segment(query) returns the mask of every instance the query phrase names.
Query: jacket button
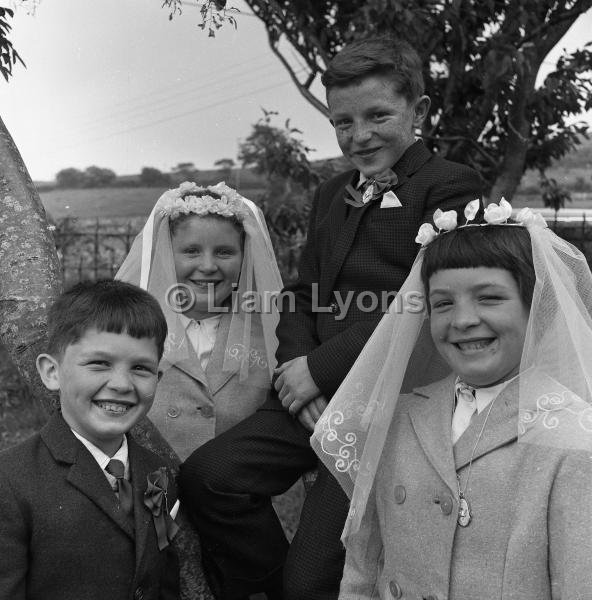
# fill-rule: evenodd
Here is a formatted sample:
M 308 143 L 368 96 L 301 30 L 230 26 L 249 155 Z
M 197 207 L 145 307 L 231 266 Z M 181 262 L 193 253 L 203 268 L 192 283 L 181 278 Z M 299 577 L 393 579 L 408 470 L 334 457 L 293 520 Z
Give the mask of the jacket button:
M 397 582 L 393 580 L 389 583 L 389 588 L 390 592 L 393 597 L 394 598 L 398 600 L 398 599 L 402 598 L 403 593 L 401 588 Z
M 401 485 L 397 485 L 394 489 L 394 497 L 395 501 L 397 504 L 401 504 L 405 502 L 406 496 L 406 491 L 405 487 Z
M 137 600 L 143 600 L 144 596 L 144 595 L 143 591 L 141 587 L 139 587 L 135 590 L 134 595 L 134 599 Z
M 167 411 L 167 416 L 171 418 L 175 418 L 179 416 L 180 412 L 180 408 L 179 410 L 178 408 L 173 406 L 174 407 L 170 407 Z
M 204 418 L 212 418 L 214 415 L 214 410 L 212 406 L 208 405 L 205 405 L 200 407 L 200 409 L 201 413 Z
M 451 497 L 449 496 L 444 496 L 440 501 L 440 506 L 441 510 L 444 515 L 449 515 L 452 513 L 453 507 L 453 502 Z

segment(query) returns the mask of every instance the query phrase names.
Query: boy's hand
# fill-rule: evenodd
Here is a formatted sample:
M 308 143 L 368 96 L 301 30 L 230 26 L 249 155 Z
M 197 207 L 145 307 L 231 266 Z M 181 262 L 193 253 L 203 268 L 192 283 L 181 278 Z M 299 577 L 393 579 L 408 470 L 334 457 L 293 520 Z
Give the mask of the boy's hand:
M 275 374 L 278 375 L 274 385 L 282 404 L 292 415 L 296 415 L 300 410 L 314 398 L 321 395 L 321 391 L 313 380 L 307 365 L 307 356 L 301 356 L 284 363 L 275 370 Z
M 324 396 L 318 396 L 311 401 L 298 412 L 297 417 L 299 421 L 305 428 L 311 432 L 314 430 L 315 426 L 328 404 L 328 402 Z

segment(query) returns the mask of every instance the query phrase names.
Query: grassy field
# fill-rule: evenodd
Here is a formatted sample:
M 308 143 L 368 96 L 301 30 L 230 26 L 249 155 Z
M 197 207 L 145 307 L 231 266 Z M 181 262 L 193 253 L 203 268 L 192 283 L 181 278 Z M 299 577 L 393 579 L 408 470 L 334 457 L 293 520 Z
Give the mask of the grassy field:
M 141 188 L 113 188 L 70 190 L 55 190 L 40 193 L 42 202 L 51 219 L 60 220 L 65 218 L 88 219 L 111 217 L 121 219 L 146 218 L 163 190 L 155 188 Z M 518 208 L 525 206 L 538 207 L 544 206 L 540 197 L 533 189 L 538 181 L 533 174 L 527 174 L 529 182 L 528 186 L 523 186 L 514 198 L 513 205 Z M 592 208 L 592 191 L 576 192 L 571 191 L 572 201 L 566 204 L 568 208 Z M 261 193 L 259 191 L 247 197 L 255 198 Z M 564 179 L 571 180 L 572 175 L 564 174 Z
M 147 217 L 158 199 L 166 188 L 144 187 L 110 187 L 110 188 L 54 190 L 41 192 L 40 196 L 46 210 L 53 220 L 57 220 L 69 217 L 82 219 L 100 217 Z M 250 189 L 242 191 L 247 198 L 256 199 L 261 193 L 262 189 Z
M 121 218 L 147 217 L 155 203 L 165 188 L 134 187 L 113 187 L 109 188 L 45 191 L 40 193 L 41 199 L 51 219 L 77 218 L 81 219 L 113 217 Z M 592 208 L 592 158 L 590 164 L 560 165 L 549 170 L 547 175 L 554 178 L 571 191 L 572 201 L 565 206 L 572 208 Z M 538 189 L 538 173 L 529 171 L 524 174 L 520 187 L 513 200 L 513 205 L 518 208 L 525 206 L 538 207 L 543 206 Z M 263 193 L 262 187 L 240 190 L 246 197 L 255 200 Z
M 41 199 L 48 213 L 54 220 L 70 217 L 81 218 L 106 217 L 129 217 L 148 216 L 154 204 L 165 188 L 147 188 L 143 187 L 133 188 L 127 188 L 113 188 L 54 190 L 40 193 Z

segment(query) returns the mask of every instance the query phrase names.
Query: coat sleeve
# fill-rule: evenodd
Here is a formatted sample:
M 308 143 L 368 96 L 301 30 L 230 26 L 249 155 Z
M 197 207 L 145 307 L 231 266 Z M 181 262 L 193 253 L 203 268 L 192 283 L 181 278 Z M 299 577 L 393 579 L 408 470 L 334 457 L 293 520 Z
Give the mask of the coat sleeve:
M 324 394 L 329 397 L 333 395 L 349 371 L 383 315 L 378 313 L 375 318 L 356 323 L 320 345 L 312 346 L 307 355 L 308 368 L 314 381 Z M 462 215 L 465 205 L 470 201 L 481 196 L 482 185 L 480 177 L 476 171 L 462 165 L 455 165 L 456 169 L 452 170 L 448 178 L 435 183 L 425 202 L 425 208 L 422 222 L 431 221 L 434 212 L 438 207 L 444 211 L 455 209 Z M 314 263 L 311 254 L 315 252 L 312 244 L 306 257 L 307 266 Z
M 348 539 L 346 543 L 346 556 L 344 570 L 340 588 L 339 600 L 371 600 L 379 598 L 378 581 L 383 568 L 384 556 L 383 542 L 376 513 L 375 507 L 365 515 L 359 531 Z M 375 502 L 372 495 L 368 502 Z
M 28 536 L 26 523 L 8 476 L 0 470 L 0 550 L 2 557 L 0 561 L 0 600 L 25 600 L 26 594 L 27 560 L 28 554 Z
M 548 517 L 548 529 L 549 565 L 551 585 L 551 598 L 559 600 L 579 600 L 585 598 L 592 598 L 592 571 L 590 567 L 592 559 L 592 460 L 583 453 L 570 453 L 562 463 L 554 480 L 549 502 Z
M 299 265 L 299 274 L 296 283 L 284 287 L 284 301 L 277 330 L 278 342 L 277 359 L 278 365 L 297 357 L 306 355 L 320 344 L 316 332 L 316 320 L 313 311 L 313 285 L 319 282 L 319 272 L 316 239 L 316 223 L 320 191 L 320 187 L 315 191 L 308 227 L 307 240 L 301 254 Z M 294 311 L 289 305 L 290 297 L 294 297 Z

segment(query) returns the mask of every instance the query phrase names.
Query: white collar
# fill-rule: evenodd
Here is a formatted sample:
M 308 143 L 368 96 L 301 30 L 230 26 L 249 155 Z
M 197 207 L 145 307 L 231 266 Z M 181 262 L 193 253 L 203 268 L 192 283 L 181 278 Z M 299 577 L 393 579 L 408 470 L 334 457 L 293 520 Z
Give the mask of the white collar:
M 518 377 L 517 375 L 494 386 L 478 388 L 474 388 L 476 405 L 478 414 L 482 412 L 502 391 L 508 384 Z M 457 376 L 455 383 L 455 387 L 462 380 Z
M 202 319 L 198 320 L 188 317 L 183 314 L 178 314 L 179 318 L 182 324 L 184 329 L 186 330 L 193 324 L 199 325 L 199 326 L 204 328 L 207 331 L 215 331 L 219 325 L 222 315 L 223 314 L 216 314 L 212 316 Z
M 115 459 L 119 460 L 124 464 L 127 478 L 129 468 L 127 435 L 123 435 L 123 439 L 121 445 L 115 454 L 111 457 L 105 453 L 95 445 L 72 429 L 72 432 L 88 450 L 96 461 L 102 470 L 104 470 L 110 460 Z
M 358 181 L 356 185 L 356 189 L 360 189 L 363 185 L 369 178 L 364 175 L 363 173 L 359 172 L 359 177 Z

